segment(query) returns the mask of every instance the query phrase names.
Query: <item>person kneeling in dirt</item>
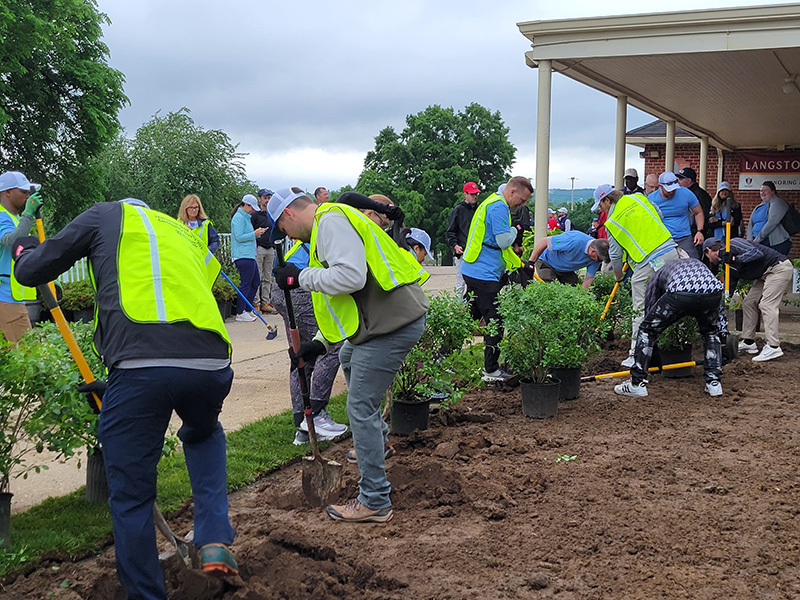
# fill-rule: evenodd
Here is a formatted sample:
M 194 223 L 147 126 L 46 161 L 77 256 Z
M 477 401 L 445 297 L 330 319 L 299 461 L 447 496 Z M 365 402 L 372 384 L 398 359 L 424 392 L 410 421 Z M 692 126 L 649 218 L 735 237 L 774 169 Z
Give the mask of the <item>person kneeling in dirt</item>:
M 221 268 L 202 240 L 178 220 L 148 208 L 142 200 L 128 199 L 117 202 L 96 204 L 71 221 L 59 234 L 39 245 L 38 238 L 26 237 L 15 245 L 16 275 L 23 285 L 36 286 L 53 280 L 84 256 L 89 258 L 96 290 L 95 347 L 109 370 L 107 387 L 100 380 L 83 387 L 102 396 L 99 432 L 108 483 L 118 577 L 129 598 L 167 599 L 156 543 L 153 508 L 156 497 L 157 468 L 172 412 L 177 412 L 183 422 L 178 435 L 182 442 L 194 499 L 194 542 L 199 548 L 203 570 L 212 575 L 238 574 L 237 564 L 229 549 L 235 533 L 228 516 L 225 434 L 218 417 L 233 380 L 230 340 L 210 287 Z
M 381 401 L 408 353 L 422 336 L 429 302 L 418 284 L 421 269 L 410 253 L 400 249 L 382 229 L 360 211 L 341 203 L 326 203 L 317 207 L 299 188 L 281 189 L 272 196 L 267 208 L 276 233 L 280 231 L 295 239 L 310 243 L 309 268 L 301 269 L 290 263 L 275 269 L 276 282 L 281 289 L 302 288 L 312 292 L 319 333 L 313 341 L 302 345 L 296 354 L 290 351 L 292 359 L 311 360 L 325 352 L 327 345 L 345 340 L 339 355 L 348 388 L 347 409 L 361 476 L 358 496 L 342 505 L 329 505 L 325 511 L 332 519 L 353 522 L 388 522 L 393 516 L 390 498 L 391 487 L 385 473 L 384 442 L 387 431 L 380 412 Z
M 630 381 L 617 385 L 614 389 L 617 394 L 636 397 L 647 396 L 647 377 L 654 346 L 660 334 L 669 326 L 685 316 L 693 316 L 697 321 L 699 329 L 704 341 L 705 357 L 704 361 L 705 391 L 712 396 L 722 396 L 721 376 L 722 372 L 722 353 L 721 336 L 727 336 L 727 321 L 722 300 L 724 286 L 701 261 L 694 259 L 685 259 L 669 263 L 657 271 L 648 282 L 645 294 L 645 316 L 638 330 Z
M 580 282 L 576 270 L 586 268 L 586 274 L 583 281 L 583 288 L 587 288 L 591 285 L 602 262 L 609 262 L 609 243 L 607 239 L 595 239 L 587 234 L 572 230 L 559 235 L 545 237 L 537 242 L 528 261 L 535 264 L 536 272 L 541 279 L 546 282 L 557 280 L 563 284 L 576 285 Z

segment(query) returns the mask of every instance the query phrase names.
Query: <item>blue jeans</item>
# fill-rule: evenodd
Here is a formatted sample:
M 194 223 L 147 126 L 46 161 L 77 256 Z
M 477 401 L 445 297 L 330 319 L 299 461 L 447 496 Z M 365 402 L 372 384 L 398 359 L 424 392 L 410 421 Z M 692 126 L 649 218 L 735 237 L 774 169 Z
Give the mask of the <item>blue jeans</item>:
M 255 259 L 236 259 L 234 263 L 240 275 L 240 284 L 239 289 L 248 302 L 252 305 L 257 290 L 260 284 L 260 278 L 257 263 Z M 243 302 L 241 298 L 237 297 L 237 315 L 251 310 L 247 303 Z
M 385 394 L 408 353 L 422 336 L 425 324 L 425 315 L 415 321 L 391 333 L 371 339 L 359 345 L 353 345 L 347 340 L 342 347 L 339 357 L 348 388 L 347 408 L 360 474 L 358 501 L 373 511 L 391 506 L 390 495 L 391 487 L 385 472 L 384 444 L 388 434 L 388 428 L 381 417 L 380 406 Z
M 130 600 L 167 600 L 162 573 L 159 565 L 152 508 L 156 497 L 157 464 L 161 456 L 165 432 L 174 409 L 184 422 L 177 435 L 182 441 L 194 499 L 194 542 L 198 547 L 210 543 L 232 544 L 234 531 L 228 518 L 228 510 L 225 435 L 217 417 L 230 390 L 234 372 L 228 367 L 217 372 L 167 367 L 112 369 L 103 401 L 99 431 L 110 494 L 109 503 L 112 517 L 118 577 Z

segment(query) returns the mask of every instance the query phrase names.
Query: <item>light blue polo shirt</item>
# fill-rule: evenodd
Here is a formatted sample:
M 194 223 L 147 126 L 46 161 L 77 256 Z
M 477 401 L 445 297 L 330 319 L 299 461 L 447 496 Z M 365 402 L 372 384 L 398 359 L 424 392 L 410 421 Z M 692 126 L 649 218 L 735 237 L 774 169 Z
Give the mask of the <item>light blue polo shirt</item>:
M 675 191 L 674 198 L 666 199 L 661 196 L 660 189 L 662 188 L 657 189 L 648 196 L 649 201 L 659 207 L 661 211 L 664 224 L 674 239 L 680 238 L 691 235 L 691 225 L 690 216 L 693 207 L 697 206 L 699 203 L 695 195 L 688 188 L 680 187 Z
M 9 276 L 11 272 L 11 251 L 0 245 L 0 302 L 11 303 L 16 303 L 11 294 L 10 281 Z M 0 238 L 15 230 L 16 226 L 9 215 L 3 211 L 0 215 Z
M 557 271 L 575 271 L 583 268 L 587 268 L 587 276 L 593 278 L 600 266 L 601 262 L 591 259 L 587 253 L 589 245 L 595 239 L 586 234 L 578 231 L 571 231 L 548 237 L 547 247 L 538 258 Z
M 503 200 L 492 203 L 487 209 L 485 223 L 485 233 L 482 247 L 479 255 L 475 262 L 471 263 L 462 260 L 460 266 L 460 272 L 466 276 L 485 281 L 499 281 L 505 269 L 501 251 L 497 246 L 496 235 L 511 232 L 510 213 L 507 203 Z

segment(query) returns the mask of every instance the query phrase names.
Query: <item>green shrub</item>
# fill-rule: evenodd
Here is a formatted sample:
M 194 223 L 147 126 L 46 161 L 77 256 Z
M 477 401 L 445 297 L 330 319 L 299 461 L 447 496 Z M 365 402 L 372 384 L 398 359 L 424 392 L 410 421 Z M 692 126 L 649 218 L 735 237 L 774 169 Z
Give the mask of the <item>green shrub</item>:
M 97 445 L 97 416 L 92 412 L 85 395 L 76 391 L 81 379 L 74 361 L 57 327 L 51 323 L 43 323 L 27 333 L 17 346 L 0 348 L 0 379 L 2 386 L 0 397 L 0 490 L 8 491 L 10 480 L 19 476 L 26 477 L 29 471 L 47 468 L 36 456 L 45 450 L 54 452 L 60 457 L 69 458 L 85 446 L 93 447 Z M 73 323 L 72 330 L 94 373 L 98 375 L 103 373 L 99 360 L 91 351 L 92 324 Z
M 658 338 L 658 347 L 665 350 L 681 350 L 688 346 L 693 346 L 701 341 L 701 337 L 696 319 L 690 316 L 686 316 L 666 328 Z
M 473 373 L 462 374 L 459 369 L 463 364 L 461 354 L 467 340 L 471 338 L 476 325 L 470 314 L 468 305 L 454 294 L 442 292 L 436 295 L 429 295 L 430 305 L 423 334 L 416 346 L 410 351 L 395 378 L 393 388 L 394 397 L 403 401 L 427 400 L 432 394 L 445 393 L 450 394 L 450 402 L 455 401 L 461 392 L 453 384 L 455 379 L 473 378 Z
M 627 285 L 620 285 L 604 320 L 608 329 L 613 332 L 614 336 L 619 339 L 630 339 L 632 330 L 632 318 L 633 312 L 631 291 Z M 598 301 L 604 308 L 616 282 L 614 275 L 610 274 L 597 273 L 590 289 Z
M 503 319 L 504 336 L 500 344 L 502 355 L 512 371 L 538 382 L 546 381 L 550 367 L 568 367 L 581 366 L 586 360 L 589 353 L 599 350 L 597 338 L 604 333 L 605 325 L 600 322 L 602 307 L 590 293 L 578 286 L 563 285 L 556 282 L 547 284 L 533 283 L 524 288 L 514 285 L 505 287 L 499 295 L 499 311 Z
M 63 283 L 63 295 L 59 304 L 63 310 L 94 310 L 95 292 L 89 278 L 81 281 Z

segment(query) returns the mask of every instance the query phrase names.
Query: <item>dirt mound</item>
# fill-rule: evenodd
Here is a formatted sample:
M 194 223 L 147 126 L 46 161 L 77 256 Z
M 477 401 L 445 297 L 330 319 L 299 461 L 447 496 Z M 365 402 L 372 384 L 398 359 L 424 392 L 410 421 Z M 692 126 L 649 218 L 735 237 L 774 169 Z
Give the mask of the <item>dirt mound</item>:
M 583 384 L 579 400 L 560 403 L 557 418 L 539 421 L 522 417 L 518 390 L 486 388 L 470 393 L 452 411 L 432 414 L 431 429 L 393 440 L 398 454 L 387 462 L 395 515 L 391 523 L 357 525 L 335 522 L 303 502 L 298 463 L 231 497 L 231 516 L 238 533 L 234 546 L 242 576 L 217 582 L 191 570 L 169 578 L 170 597 L 179 600 L 255 600 L 265 598 L 431 599 L 540 598 L 578 599 L 723 598 L 800 598 L 799 534 L 800 494 L 796 466 L 800 458 L 798 416 L 797 349 L 785 347 L 786 357 L 760 365 L 744 357 L 725 367 L 723 397 L 713 398 L 704 393 L 701 368 L 686 380 L 651 376 L 648 398 L 632 399 L 615 396 L 611 381 Z M 113 569 L 113 547 L 99 557 L 77 563 L 47 563 L 6 586 L 5 597 L 97 600 L 121 597 Z M 356 494 L 358 472 L 354 465 L 345 464 L 343 499 Z M 616 371 L 624 348 L 596 363 Z M 169 519 L 179 533 L 190 529 L 189 514 Z M 348 447 L 341 443 L 326 452 L 342 462 Z

